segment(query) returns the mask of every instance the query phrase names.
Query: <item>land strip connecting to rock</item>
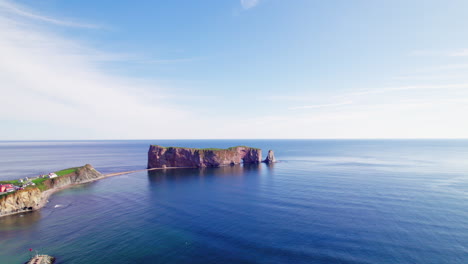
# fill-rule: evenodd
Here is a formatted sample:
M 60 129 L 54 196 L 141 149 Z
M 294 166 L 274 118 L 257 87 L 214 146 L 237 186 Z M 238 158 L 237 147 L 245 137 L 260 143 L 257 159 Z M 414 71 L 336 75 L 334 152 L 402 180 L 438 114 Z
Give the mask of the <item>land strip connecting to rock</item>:
M 188 169 L 197 168 L 195 167 L 168 167 L 164 168 L 157 168 L 145 169 L 129 171 L 104 174 L 102 178 L 99 179 L 101 179 L 105 177 L 110 177 L 115 176 L 129 174 L 144 171 L 160 170 L 169 169 L 184 169 L 182 168 Z
M 151 145 L 148 154 L 148 165 L 147 169 L 102 174 L 88 164 L 84 166 L 64 170 L 54 173 L 50 173 L 49 176 L 43 175 L 32 180 L 31 186 L 27 185 L 23 188 L 17 190 L 0 196 L 0 217 L 3 216 L 37 210 L 45 206 L 50 196 L 57 191 L 65 189 L 75 185 L 87 183 L 110 177 L 134 173 L 143 171 L 191 168 L 197 168 L 216 167 L 240 164 L 242 162 L 245 164 L 272 163 L 276 162 L 273 151 L 270 150 L 266 159 L 262 162 L 261 155 L 261 149 L 244 146 L 233 147 L 226 149 L 201 149 L 170 147 L 164 147 Z

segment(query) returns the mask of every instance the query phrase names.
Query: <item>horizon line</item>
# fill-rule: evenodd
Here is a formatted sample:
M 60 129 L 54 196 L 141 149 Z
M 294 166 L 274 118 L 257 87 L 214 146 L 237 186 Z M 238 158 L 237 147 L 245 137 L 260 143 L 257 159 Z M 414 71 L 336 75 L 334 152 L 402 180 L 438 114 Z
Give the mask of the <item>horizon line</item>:
M 259 138 L 228 138 L 224 139 L 208 138 L 204 138 L 188 139 L 180 138 L 158 139 L 16 139 L 0 140 L 0 142 L 17 142 L 22 141 L 26 142 L 29 141 L 139 141 L 162 140 L 468 140 L 468 136 L 467 138 Z

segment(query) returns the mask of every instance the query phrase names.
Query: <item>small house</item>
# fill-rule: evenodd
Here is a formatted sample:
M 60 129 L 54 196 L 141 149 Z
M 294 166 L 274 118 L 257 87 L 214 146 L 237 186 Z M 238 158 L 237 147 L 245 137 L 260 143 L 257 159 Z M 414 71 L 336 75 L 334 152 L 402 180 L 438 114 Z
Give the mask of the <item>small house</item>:
M 12 188 L 13 192 L 15 190 L 15 186 L 12 184 L 1 184 L 0 187 L 0 192 L 7 192 L 11 191 Z

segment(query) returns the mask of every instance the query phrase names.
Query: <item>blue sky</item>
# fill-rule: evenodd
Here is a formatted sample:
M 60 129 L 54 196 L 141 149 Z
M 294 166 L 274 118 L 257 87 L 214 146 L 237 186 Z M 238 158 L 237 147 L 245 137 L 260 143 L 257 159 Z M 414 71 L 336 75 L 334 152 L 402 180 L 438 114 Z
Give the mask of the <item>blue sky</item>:
M 337 0 L 323 1 L 301 0 L 204 0 L 196 1 L 174 0 L 156 1 L 20 0 L 0 0 L 0 88 L 3 95 L 0 99 L 0 139 L 103 139 L 200 138 L 467 138 L 468 123 L 464 121 L 468 108 L 468 39 L 466 34 L 468 1 L 379 1 Z

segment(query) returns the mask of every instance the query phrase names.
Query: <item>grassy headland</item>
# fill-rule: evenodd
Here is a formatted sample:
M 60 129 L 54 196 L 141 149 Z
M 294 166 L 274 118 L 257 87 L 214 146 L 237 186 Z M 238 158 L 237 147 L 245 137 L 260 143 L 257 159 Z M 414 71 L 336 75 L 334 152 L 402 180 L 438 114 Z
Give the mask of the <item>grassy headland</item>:
M 31 180 L 35 185 L 29 185 L 24 188 L 31 188 L 36 187 L 40 189 L 41 191 L 45 191 L 48 187 L 43 183 L 47 180 L 49 180 L 48 176 L 44 178 L 39 177 Z M 54 173 L 58 176 L 58 177 L 70 174 L 75 172 L 79 167 L 74 167 L 76 168 L 72 168 L 61 170 Z M 24 184 L 17 180 L 9 180 L 5 181 L 0 181 L 0 184 L 12 184 L 16 186 L 21 186 Z M 1 195 L 0 194 L 0 198 L 2 196 L 8 195 L 10 193 L 5 193 Z M 10 192 L 13 193 L 15 192 Z

